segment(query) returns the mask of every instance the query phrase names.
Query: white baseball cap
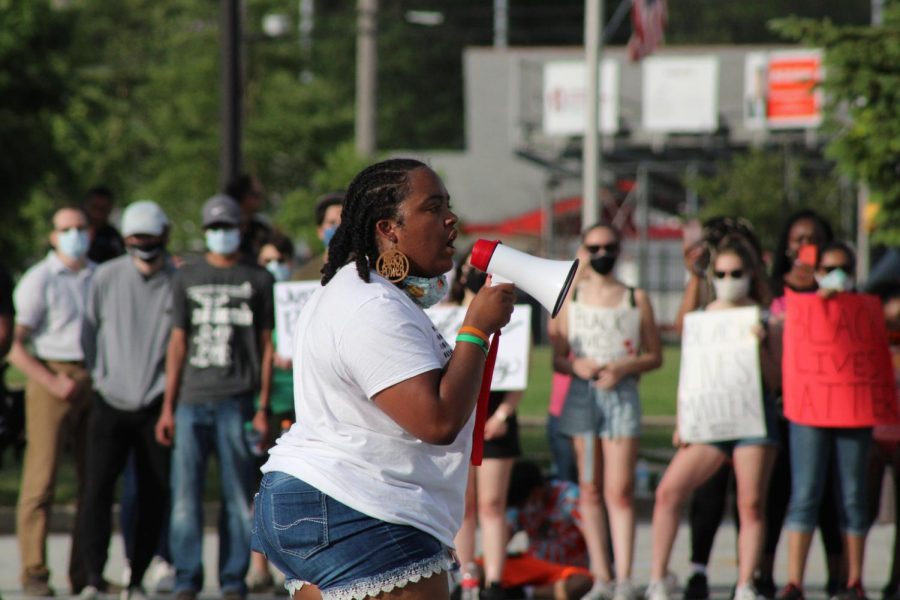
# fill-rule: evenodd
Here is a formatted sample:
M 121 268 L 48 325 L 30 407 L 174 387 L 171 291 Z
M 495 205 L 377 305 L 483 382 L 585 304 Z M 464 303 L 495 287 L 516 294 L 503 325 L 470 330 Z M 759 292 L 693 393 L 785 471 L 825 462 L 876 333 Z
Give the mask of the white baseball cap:
M 125 210 L 122 217 L 122 233 L 123 237 L 140 234 L 159 236 L 164 232 L 169 223 L 167 216 L 157 204 L 150 200 L 141 200 L 130 204 Z

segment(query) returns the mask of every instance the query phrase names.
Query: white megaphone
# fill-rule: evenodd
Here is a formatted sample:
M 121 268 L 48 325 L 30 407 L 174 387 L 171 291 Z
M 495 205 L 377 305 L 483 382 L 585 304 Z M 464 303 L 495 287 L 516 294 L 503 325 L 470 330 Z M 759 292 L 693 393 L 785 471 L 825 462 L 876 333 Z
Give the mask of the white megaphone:
M 505 246 L 498 240 L 477 240 L 471 254 L 471 264 L 476 268 L 492 275 L 496 284 L 500 277 L 512 283 L 533 297 L 550 312 L 551 316 L 555 318 L 561 309 L 577 270 L 579 260 L 567 261 L 552 260 L 536 257 Z

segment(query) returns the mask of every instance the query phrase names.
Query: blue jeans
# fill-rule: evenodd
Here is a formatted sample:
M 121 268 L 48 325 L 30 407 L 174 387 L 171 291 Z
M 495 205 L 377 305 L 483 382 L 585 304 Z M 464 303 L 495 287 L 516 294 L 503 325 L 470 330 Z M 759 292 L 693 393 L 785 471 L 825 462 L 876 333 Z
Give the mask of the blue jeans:
M 388 523 L 368 516 L 337 501 L 301 480 L 279 471 L 264 474 L 255 502 L 252 542 L 253 550 L 263 553 L 286 577 L 286 588 L 293 594 L 304 582 L 314 582 L 320 589 L 324 600 L 335 597 L 369 597 L 449 569 L 453 564 L 450 551 L 434 537 L 411 526 Z
M 872 428 L 830 428 L 805 426 L 790 422 L 790 449 L 792 488 L 787 518 L 787 528 L 795 531 L 812 532 L 818 521 L 819 510 L 823 497 L 828 466 L 833 455 L 837 478 L 839 523 L 842 531 L 854 535 L 865 535 L 869 524 L 866 496 L 868 460 L 872 437 Z
M 219 550 L 219 583 L 222 590 L 246 593 L 245 577 L 249 564 L 250 546 L 251 500 L 254 482 L 255 461 L 245 437 L 244 424 L 253 418 L 252 396 L 248 395 L 198 404 L 178 404 L 175 415 L 175 442 L 172 458 L 172 505 L 169 542 L 176 573 L 175 591 L 200 591 L 203 586 L 202 548 L 203 530 L 202 502 L 209 455 L 214 452 L 218 458 L 220 483 Z

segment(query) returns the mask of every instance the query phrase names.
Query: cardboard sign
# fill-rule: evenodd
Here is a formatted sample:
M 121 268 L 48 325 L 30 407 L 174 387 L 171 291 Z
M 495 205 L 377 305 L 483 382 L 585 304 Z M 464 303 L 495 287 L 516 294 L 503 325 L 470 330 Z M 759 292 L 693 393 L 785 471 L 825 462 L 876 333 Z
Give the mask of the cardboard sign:
M 787 305 L 784 335 L 783 382 L 785 416 L 793 422 L 804 425 L 828 427 L 863 427 L 897 422 L 899 418 L 894 377 L 882 308 L 878 297 L 862 294 L 842 293 L 825 300 L 817 294 L 797 294 L 789 292 L 786 297 Z
M 524 390 L 527 386 L 527 381 L 531 343 L 530 329 L 531 309 L 529 305 L 516 304 L 510 322 L 502 330 L 495 367 L 491 384 L 491 391 L 503 391 Z M 456 335 L 464 320 L 467 308 L 452 306 L 435 306 L 425 311 L 448 344 L 455 346 Z
M 275 321 L 277 340 L 276 352 L 280 357 L 291 359 L 293 350 L 294 333 L 301 310 L 314 292 L 321 287 L 321 282 L 313 280 L 311 281 L 299 281 L 279 282 L 274 285 L 275 309 Z
M 640 344 L 640 311 L 636 308 L 610 308 L 588 305 L 578 302 L 569 303 L 568 335 L 572 352 L 579 357 L 588 357 L 603 365 L 630 355 L 636 355 Z
M 760 320 L 758 306 L 734 309 L 692 312 L 686 315 L 683 328 L 681 362 L 678 389 L 678 419 L 679 435 L 682 441 L 692 443 L 703 443 L 765 436 L 766 430 L 759 356 L 759 344 L 753 328 Z

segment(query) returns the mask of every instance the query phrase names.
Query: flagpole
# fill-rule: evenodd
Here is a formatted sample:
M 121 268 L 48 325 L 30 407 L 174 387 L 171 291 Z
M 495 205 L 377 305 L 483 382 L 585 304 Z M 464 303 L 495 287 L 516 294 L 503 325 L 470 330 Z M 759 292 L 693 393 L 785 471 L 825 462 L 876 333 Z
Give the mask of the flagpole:
M 585 129 L 583 139 L 582 178 L 582 228 L 586 228 L 598 220 L 598 208 L 599 172 L 602 161 L 602 157 L 599 151 L 599 129 L 598 124 L 600 89 L 600 69 L 602 40 L 601 33 L 604 0 L 585 0 L 585 55 L 587 90 Z

